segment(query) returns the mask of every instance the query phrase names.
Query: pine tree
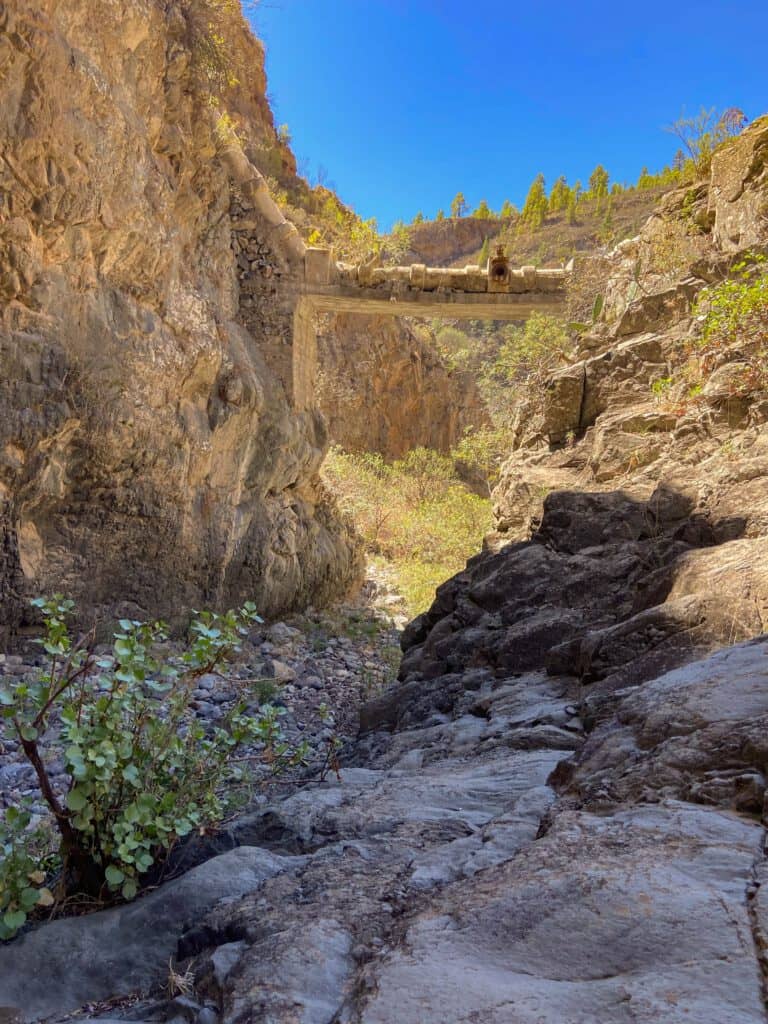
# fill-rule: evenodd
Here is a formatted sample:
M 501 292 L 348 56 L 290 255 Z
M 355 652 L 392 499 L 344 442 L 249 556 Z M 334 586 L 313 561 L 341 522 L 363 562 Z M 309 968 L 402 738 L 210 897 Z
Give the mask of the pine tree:
M 548 200 L 546 195 L 544 174 L 539 173 L 534 180 L 529 189 L 521 216 L 523 222 L 533 228 L 537 228 L 543 224 L 548 209 Z
M 509 199 L 505 199 L 502 205 L 499 215 L 501 219 L 509 219 L 513 216 L 516 211 Z
M 566 209 L 565 219 L 567 224 L 572 225 L 577 223 L 576 198 L 576 194 L 573 190 L 570 195 Z
M 549 212 L 556 213 L 566 208 L 570 197 L 570 189 L 567 183 L 565 176 L 561 175 L 556 181 L 553 186 L 549 198 Z
M 602 199 L 608 195 L 609 174 L 599 163 L 593 171 L 589 179 L 589 192 L 596 201 L 595 210 L 599 213 Z
M 457 218 L 463 217 L 466 213 L 468 208 L 465 198 L 462 192 L 458 192 L 451 204 L 451 216 Z
M 486 200 L 482 199 L 472 215 L 474 218 L 481 219 L 492 219 L 493 214 Z
M 414 217 L 412 222 L 415 226 L 424 222 L 424 216 L 422 211 L 418 211 Z
M 637 189 L 642 190 L 653 187 L 654 181 L 648 170 L 647 166 L 644 166 L 641 170 L 637 183 Z
M 489 240 L 486 238 L 483 243 L 478 258 L 478 264 L 479 268 L 483 269 L 486 267 L 490 254 Z
M 441 221 L 445 219 L 445 214 L 443 209 L 439 209 L 436 214 L 435 219 L 437 221 Z

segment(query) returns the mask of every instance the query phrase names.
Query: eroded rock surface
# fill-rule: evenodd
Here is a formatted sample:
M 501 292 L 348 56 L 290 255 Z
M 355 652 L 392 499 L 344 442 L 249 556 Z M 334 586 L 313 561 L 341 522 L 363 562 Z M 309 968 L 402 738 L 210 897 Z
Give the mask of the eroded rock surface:
M 23 598 L 31 592 L 66 591 L 85 607 L 175 618 L 179 611 L 204 604 L 230 605 L 246 595 L 268 613 L 326 599 L 347 589 L 360 574 L 358 550 L 316 475 L 328 440 L 320 415 L 291 411 L 283 369 L 292 334 L 290 231 L 261 219 L 242 187 L 234 188 L 223 152 L 230 130 L 222 107 L 211 106 L 206 84 L 217 70 L 206 32 L 220 5 L 201 0 L 139 1 L 119 19 L 95 18 L 91 3 L 6 3 L 0 12 L 0 60 L 3 100 L 0 116 L 0 401 L 0 619 L 7 628 L 23 617 Z M 262 148 L 278 145 L 264 93 L 263 53 L 243 24 L 225 55 L 231 66 L 248 66 L 248 84 L 232 88 L 227 100 L 242 126 L 244 176 Z
M 389 458 L 398 458 L 419 445 L 446 452 L 459 442 L 467 429 L 486 425 L 488 420 L 479 391 L 469 374 L 448 368 L 435 350 L 418 336 L 404 320 L 395 318 L 342 314 L 326 318 L 318 334 L 318 380 L 317 401 L 326 418 L 331 438 L 346 449 L 354 451 L 377 451 Z
M 240 857 L 268 865 L 268 875 L 240 898 L 236 892 L 205 918 L 195 903 L 177 935 L 177 960 L 195 981 L 192 1020 L 291 1022 L 410 1022 L 558 1020 L 573 1024 L 668 1020 L 766 1021 L 761 966 L 764 920 L 761 901 L 764 831 L 755 814 L 742 813 L 732 787 L 691 788 L 717 772 L 727 781 L 749 770 L 749 756 L 714 743 L 707 758 L 676 757 L 673 783 L 652 793 L 602 793 L 578 800 L 576 782 L 564 787 L 559 763 L 576 757 L 576 774 L 610 772 L 609 757 L 600 758 L 599 729 L 584 743 L 570 677 L 466 670 L 461 688 L 451 676 L 424 681 L 419 725 L 369 732 L 359 744 L 341 780 L 308 787 L 239 821 Z M 136 947 L 131 918 L 143 913 L 139 904 L 30 933 L 17 954 L 45 956 L 46 943 L 68 928 L 91 950 L 92 968 L 53 981 L 44 995 L 28 989 L 26 1019 L 33 1020 L 58 996 L 60 1009 L 101 996 L 115 934 Z M 743 644 L 687 667 L 683 733 L 690 718 L 716 718 L 712 694 L 725 685 L 728 658 L 751 687 L 731 703 L 730 725 L 759 717 L 768 685 L 768 641 Z M 675 673 L 627 691 L 606 728 L 620 743 L 635 719 L 624 721 L 646 691 L 649 700 L 676 687 Z M 114 981 L 113 994 L 163 980 L 159 954 L 170 946 L 148 938 L 140 976 L 127 972 Z M 0 999 L 21 1001 L 12 945 L 0 954 Z M 675 749 L 668 743 L 663 752 L 634 755 L 635 775 L 662 776 Z M 170 1020 L 176 1011 L 169 999 L 138 1005 L 131 1019 Z M 226 877 L 227 853 L 198 870 Z M 104 932 L 112 917 L 121 922 L 118 932 Z M 644 742 L 639 735 L 629 740 L 635 750 Z

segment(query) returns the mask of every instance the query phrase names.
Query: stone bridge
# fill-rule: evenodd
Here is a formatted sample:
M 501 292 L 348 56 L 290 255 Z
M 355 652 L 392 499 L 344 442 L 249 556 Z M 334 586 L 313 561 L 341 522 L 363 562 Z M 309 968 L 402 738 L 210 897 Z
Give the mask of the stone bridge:
M 523 321 L 534 311 L 554 313 L 564 308 L 567 269 L 512 268 L 500 248 L 484 267 L 436 268 L 421 265 L 382 267 L 376 257 L 356 266 L 336 261 L 332 249 L 307 246 L 276 205 L 261 174 L 249 162 L 238 145 L 231 144 L 222 153 L 238 198 L 232 205 L 233 246 L 239 270 L 241 320 L 262 342 L 266 359 L 282 381 L 296 410 L 312 408 L 317 374 L 316 314 L 326 313 L 354 313 L 380 315 Z
M 461 268 L 434 268 L 421 265 L 382 267 L 375 258 L 364 264 L 352 265 L 336 262 L 332 250 L 307 247 L 304 254 L 304 275 L 294 316 L 293 359 L 293 399 L 299 409 L 311 404 L 317 365 L 314 318 L 317 313 L 334 312 L 405 316 L 522 321 L 534 311 L 553 313 L 563 309 L 567 269 L 540 269 L 530 266 L 513 270 L 500 247 L 484 268 L 472 265 Z

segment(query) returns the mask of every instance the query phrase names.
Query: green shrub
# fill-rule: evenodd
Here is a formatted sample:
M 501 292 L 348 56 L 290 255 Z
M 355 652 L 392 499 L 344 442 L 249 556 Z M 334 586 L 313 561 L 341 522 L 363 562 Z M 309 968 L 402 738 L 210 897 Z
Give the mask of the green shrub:
M 495 356 L 481 371 L 479 382 L 480 388 L 496 428 L 508 431 L 515 407 L 530 396 L 531 389 L 539 389 L 553 371 L 568 360 L 574 348 L 567 323 L 561 318 L 534 312 L 524 325 L 506 325 L 501 332 L 503 340 Z
M 768 388 L 768 260 L 763 254 L 749 254 L 732 268 L 733 277 L 716 285 L 703 290 L 697 301 L 694 312 L 700 319 L 701 330 L 693 345 L 701 370 L 702 378 L 706 378 L 717 363 L 724 349 L 740 345 L 739 359 L 747 361 L 742 380 L 736 388 L 738 393 L 751 393 Z
M 651 384 L 651 390 L 656 400 L 660 401 L 668 395 L 674 384 L 674 378 L 670 376 L 665 377 L 659 377 L 654 379 Z
M 215 726 L 201 724 L 191 708 L 195 680 L 204 673 L 219 673 L 253 623 L 260 621 L 252 604 L 225 614 L 199 613 L 190 626 L 188 646 L 177 656 L 168 649 L 166 626 L 122 619 L 109 656 L 95 655 L 91 636 L 75 644 L 66 623 L 74 604 L 58 595 L 33 602 L 45 618 L 45 636 L 40 642 L 49 660 L 36 681 L 12 680 L 0 689 L 1 731 L 18 742 L 36 772 L 39 788 L 53 818 L 46 849 L 25 808 L 8 808 L 0 832 L 5 855 L 0 871 L 1 938 L 9 938 L 24 922 L 29 911 L 48 898 L 40 865 L 57 866 L 59 895 L 134 898 L 145 873 L 164 859 L 177 841 L 197 830 L 204 831 L 222 820 L 232 798 L 232 786 L 245 780 L 241 756 L 244 746 L 258 744 L 273 772 L 303 762 L 307 748 L 289 749 L 281 734 L 277 709 L 267 705 L 256 715 L 247 715 L 245 695 Z M 56 792 L 47 765 L 55 758 L 63 759 L 68 781 L 64 795 Z
M 238 84 L 244 69 L 235 53 L 231 42 L 243 22 L 239 0 L 192 0 L 187 15 L 190 32 L 190 48 L 192 55 L 192 69 L 199 87 L 215 95 Z
M 454 476 L 453 464 L 451 459 L 432 449 L 418 447 L 410 451 L 401 459 L 392 463 L 391 472 L 396 476 L 402 477 L 401 484 L 409 498 L 417 502 L 423 502 L 435 497 L 443 491 L 446 485 Z
M 683 114 L 670 126 L 666 130 L 677 137 L 684 149 L 698 176 L 703 177 L 710 168 L 713 154 L 727 141 L 740 133 L 747 120 L 740 109 L 733 107 L 720 111 L 715 108 L 709 109 L 702 107 L 697 115 L 688 118 Z
M 768 261 L 764 255 L 750 255 L 733 267 L 734 277 L 704 290 L 696 305 L 696 312 L 703 316 L 701 345 L 729 343 L 745 340 L 764 339 L 768 333 Z
M 489 427 L 476 430 L 469 428 L 452 452 L 452 458 L 479 473 L 487 481 L 489 492 L 498 482 L 502 465 L 511 452 L 512 446 L 511 431 L 504 427 Z
M 416 449 L 400 460 L 388 463 L 378 454 L 353 455 L 336 448 L 329 453 L 324 466 L 324 476 L 343 508 L 353 519 L 370 555 L 379 556 L 389 566 L 412 614 L 418 614 L 432 603 L 436 586 L 463 569 L 468 558 L 480 550 L 483 535 L 492 527 L 491 502 L 472 493 L 456 478 L 452 459 L 429 449 Z
M 464 332 L 452 325 L 440 325 L 434 336 L 434 344 L 442 360 L 449 369 L 454 370 L 471 369 L 478 347 L 477 343 Z
M 353 519 L 369 550 L 374 552 L 378 551 L 379 542 L 385 528 L 393 513 L 393 485 L 391 468 L 379 453 L 352 454 L 344 452 L 340 447 L 334 447 L 328 452 L 323 468 L 325 479 L 336 496 L 342 511 Z
M 562 363 L 573 349 L 573 345 L 569 337 L 566 323 L 560 318 L 534 312 L 522 327 L 514 326 L 507 328 L 505 340 L 502 346 L 493 372 L 511 382 L 542 377 Z
M 47 829 L 39 824 L 33 825 L 33 816 L 28 803 L 20 807 L 9 806 L 0 820 L 0 915 L 0 941 L 12 938 L 33 910 L 50 906 L 55 902 L 50 889 L 45 885 L 48 873 L 40 868 L 49 858 L 53 837 Z

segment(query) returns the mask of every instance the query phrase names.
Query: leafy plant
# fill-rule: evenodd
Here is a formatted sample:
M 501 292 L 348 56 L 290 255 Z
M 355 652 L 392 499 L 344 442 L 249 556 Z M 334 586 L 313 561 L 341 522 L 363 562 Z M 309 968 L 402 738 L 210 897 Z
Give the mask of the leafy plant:
M 697 115 L 688 117 L 683 114 L 665 130 L 677 137 L 695 168 L 697 174 L 701 176 L 708 171 L 713 153 L 726 141 L 740 132 L 746 121 L 743 111 L 733 106 L 719 113 L 715 108 L 707 109 L 702 107 Z
M 667 395 L 673 386 L 675 380 L 670 376 L 665 377 L 659 377 L 652 381 L 651 386 L 651 390 L 655 398 L 660 401 Z
M 749 253 L 732 267 L 732 277 L 718 284 L 703 290 L 696 303 L 694 312 L 700 319 L 701 330 L 693 345 L 703 378 L 713 369 L 723 351 L 732 346 L 740 346 L 739 358 L 746 364 L 735 389 L 737 393 L 747 394 L 768 388 L 768 260 L 764 254 Z
M 393 474 L 403 476 L 402 484 L 407 493 L 417 502 L 422 502 L 434 497 L 444 489 L 445 485 L 454 475 L 452 460 L 433 449 L 418 447 L 408 452 L 402 459 L 395 462 L 392 467 Z
M 225 111 L 220 113 L 215 123 L 214 130 L 214 135 L 218 146 L 225 147 L 242 141 L 238 130 L 237 123 L 229 113 Z
M 468 429 L 460 441 L 452 451 L 452 457 L 457 461 L 479 472 L 487 482 L 489 492 L 498 481 L 502 463 L 509 455 L 512 448 L 512 442 L 509 429 L 496 427 Z
M 6 809 L 4 818 L 0 819 L 0 923 L 0 940 L 10 939 L 25 923 L 28 916 L 33 910 L 50 906 L 54 903 L 54 896 L 46 885 L 46 872 L 40 868 L 50 845 L 50 836 L 44 826 L 32 824 L 32 814 L 29 806 L 16 807 L 12 805 Z
M 573 348 L 565 322 L 560 318 L 534 312 L 522 327 L 514 326 L 506 328 L 506 337 L 492 371 L 496 376 L 504 378 L 509 382 L 524 381 L 529 384 L 532 378 L 541 379 L 557 366 L 566 360 Z
M 225 614 L 198 612 L 190 627 L 188 645 L 179 655 L 169 652 L 165 625 L 121 619 L 109 656 L 95 654 L 92 633 L 76 643 L 66 623 L 75 606 L 60 595 L 33 601 L 44 617 L 45 633 L 40 643 L 49 660 L 36 681 L 13 680 L 0 689 L 1 730 L 18 742 L 36 774 L 42 797 L 50 810 L 57 840 L 41 851 L 39 833 L 31 831 L 28 810 L 10 807 L 5 813 L 0 838 L 6 850 L 0 881 L 0 909 L 4 910 L 2 938 L 10 937 L 23 923 L 22 915 L 48 899 L 39 865 L 46 863 L 58 866 L 58 895 L 134 898 L 145 873 L 163 861 L 176 842 L 196 830 L 204 831 L 222 820 L 231 799 L 230 786 L 244 781 L 243 748 L 259 746 L 261 759 L 275 772 L 304 761 L 307 747 L 290 748 L 281 734 L 278 709 L 266 704 L 257 715 L 246 714 L 247 697 L 243 696 L 214 727 L 196 719 L 191 705 L 196 678 L 207 673 L 217 673 L 238 650 L 252 623 L 262 622 L 251 603 Z M 48 765 L 56 757 L 63 759 L 68 781 L 63 793 L 54 786 Z
M 472 367 L 474 351 L 476 347 L 465 332 L 451 325 L 440 325 L 434 336 L 429 335 L 427 340 L 432 341 L 445 365 L 452 370 L 461 370 Z
M 193 72 L 200 86 L 215 95 L 239 84 L 239 78 L 243 70 L 230 42 L 241 19 L 240 0 L 193 0 L 187 14 L 191 37 L 190 42 Z

